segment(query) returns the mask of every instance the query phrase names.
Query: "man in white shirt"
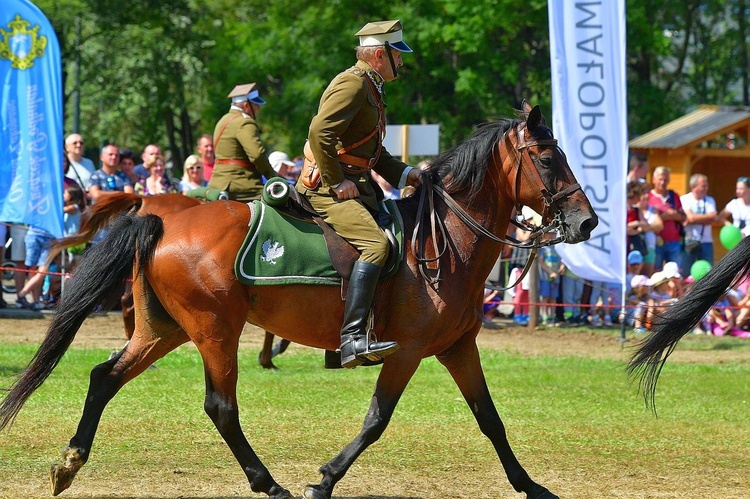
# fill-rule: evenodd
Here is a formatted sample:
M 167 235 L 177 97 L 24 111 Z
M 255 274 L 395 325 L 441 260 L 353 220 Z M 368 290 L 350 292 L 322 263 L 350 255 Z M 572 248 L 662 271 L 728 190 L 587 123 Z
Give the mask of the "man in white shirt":
M 714 259 L 712 225 L 717 219 L 717 208 L 714 198 L 707 195 L 708 185 L 707 176 L 702 174 L 693 174 L 689 180 L 690 192 L 681 196 L 680 200 L 686 216 L 684 258 L 681 266 L 683 273 L 688 274 L 693 263 L 698 260 L 706 260 L 712 264 Z
M 94 164 L 90 159 L 83 157 L 84 147 L 84 142 L 80 134 L 74 133 L 67 136 L 65 140 L 65 150 L 70 163 L 70 168 L 65 176 L 77 182 L 86 193 L 90 185 L 89 180 L 90 176 L 95 170 Z

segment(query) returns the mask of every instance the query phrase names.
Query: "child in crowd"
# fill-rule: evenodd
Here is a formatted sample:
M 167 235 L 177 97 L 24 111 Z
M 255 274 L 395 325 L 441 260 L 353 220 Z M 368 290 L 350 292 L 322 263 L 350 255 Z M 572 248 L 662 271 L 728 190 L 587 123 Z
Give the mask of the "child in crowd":
M 565 267 L 559 255 L 552 245 L 541 248 L 539 255 L 539 293 L 541 301 L 543 304 L 541 308 L 542 322 L 552 326 L 556 321 L 556 301 L 559 293 L 560 279 L 560 275 L 565 271 Z
M 726 292 L 706 315 L 703 322 L 703 329 L 709 333 L 718 336 L 722 336 L 727 335 L 744 338 L 750 338 L 750 331 L 746 331 L 736 326 L 736 319 L 734 310 L 732 308 L 732 304 Z
M 683 285 L 683 280 L 679 270 L 678 263 L 671 261 L 664 264 L 662 271 L 669 279 L 668 285 L 669 293 L 672 297 L 677 299 L 683 296 L 684 292 Z
M 661 271 L 656 271 L 651 277 L 648 284 L 651 286 L 651 291 L 648 296 L 648 307 L 646 317 L 646 328 L 650 328 L 654 315 L 658 313 L 660 309 L 662 309 L 672 303 L 674 299 L 669 291 L 669 277 Z
M 646 332 L 645 322 L 648 303 L 649 287 L 649 278 L 645 275 L 634 275 L 631 280 L 630 285 L 631 290 L 627 298 L 626 319 L 626 324 L 634 328 L 634 334 L 642 334 Z
M 639 250 L 635 250 L 628 252 L 627 259 L 627 268 L 625 284 L 626 284 L 626 297 L 630 294 L 631 290 L 632 280 L 636 275 L 640 275 L 643 267 L 643 256 Z
M 497 308 L 500 302 L 500 291 L 491 289 L 485 287 L 483 302 L 483 323 L 488 324 L 492 323 L 498 312 Z

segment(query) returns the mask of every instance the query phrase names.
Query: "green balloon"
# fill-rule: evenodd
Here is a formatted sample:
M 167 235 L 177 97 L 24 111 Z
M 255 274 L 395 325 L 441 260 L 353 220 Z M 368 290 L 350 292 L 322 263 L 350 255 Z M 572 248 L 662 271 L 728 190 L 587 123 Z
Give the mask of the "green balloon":
M 739 228 L 733 225 L 726 225 L 721 228 L 719 235 L 720 241 L 724 247 L 728 250 L 732 250 L 740 242 L 743 237 Z
M 692 265 L 690 269 L 690 275 L 697 281 L 704 277 L 707 273 L 711 270 L 712 266 L 707 260 L 696 260 Z

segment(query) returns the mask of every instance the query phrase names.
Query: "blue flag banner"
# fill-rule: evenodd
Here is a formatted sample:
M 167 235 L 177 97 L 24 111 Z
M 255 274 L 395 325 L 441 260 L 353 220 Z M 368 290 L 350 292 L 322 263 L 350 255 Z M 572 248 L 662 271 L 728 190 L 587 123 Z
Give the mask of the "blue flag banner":
M 27 0 L 2 0 L 3 6 L 0 10 L 0 152 L 0 222 L 24 223 L 45 230 L 57 238 L 63 235 L 63 204 L 62 197 L 63 183 L 62 160 L 63 123 L 61 61 L 59 43 L 51 25 L 40 9 Z

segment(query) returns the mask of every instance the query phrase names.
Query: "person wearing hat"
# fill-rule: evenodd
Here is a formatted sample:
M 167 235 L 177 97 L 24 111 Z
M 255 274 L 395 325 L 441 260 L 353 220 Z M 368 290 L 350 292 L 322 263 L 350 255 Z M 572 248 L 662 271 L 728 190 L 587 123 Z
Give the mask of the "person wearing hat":
M 295 178 L 292 173 L 292 170 L 296 167 L 295 163 L 291 161 L 287 153 L 280 151 L 273 151 L 268 157 L 271 166 L 278 176 L 288 180 L 292 180 Z
M 387 260 L 388 240 L 372 216 L 378 209 L 378 198 L 383 196 L 370 174 L 373 169 L 396 188 L 421 184 L 421 170 L 413 168 L 391 156 L 382 144 L 385 128 L 385 106 L 383 102 L 383 84 L 397 78 L 399 68 L 403 65 L 402 54 L 413 51 L 402 39 L 402 23 L 397 20 L 368 23 L 354 35 L 359 37 L 356 64 L 335 77 L 323 93 L 317 114 L 312 120 L 309 130 L 306 165 L 296 185 L 297 190 L 308 198 L 312 205 L 335 231 L 361 252 L 353 268 L 346 296 L 340 348 L 342 367 L 353 368 L 368 360 L 377 360 L 394 352 L 399 347 L 396 342 L 368 342 L 366 331 L 367 320 L 381 270 Z M 316 169 L 320 176 L 311 175 Z
M 260 138 L 260 131 L 256 118 L 259 108 L 267 102 L 260 95 L 255 82 L 236 86 L 227 96 L 232 102 L 228 113 L 221 118 L 215 128 L 213 138 L 215 162 L 208 188 L 227 192 L 230 199 L 245 202 L 259 199 L 263 187 L 262 176 L 269 178 L 274 177 L 275 173 L 269 162 L 266 150 Z

